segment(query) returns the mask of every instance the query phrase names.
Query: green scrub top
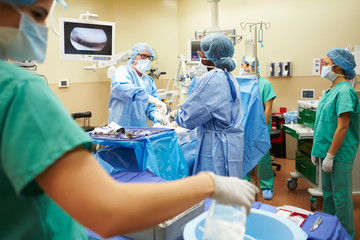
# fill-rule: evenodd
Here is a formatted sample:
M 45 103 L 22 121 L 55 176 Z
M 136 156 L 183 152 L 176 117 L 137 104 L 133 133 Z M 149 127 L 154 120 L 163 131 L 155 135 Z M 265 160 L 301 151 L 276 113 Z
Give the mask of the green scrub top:
M 260 76 L 259 77 L 258 79 L 259 83 L 259 89 L 262 99 L 264 109 L 265 111 L 265 107 L 264 103 L 272 99 L 276 99 L 276 95 L 273 88 L 271 83 L 266 79 Z M 270 116 L 270 120 L 268 125 L 269 133 L 271 130 L 272 119 Z
M 348 129 L 344 140 L 341 146 L 337 152 L 334 159 L 336 161 L 347 163 L 353 163 L 358 147 L 360 140 L 360 112 L 359 99 L 354 89 L 348 82 L 344 81 L 335 85 L 332 90 L 328 89 L 321 98 L 317 108 L 315 125 L 314 130 L 314 137 L 312 151 L 312 156 L 325 158 L 328 151 L 332 143 L 334 134 L 337 127 L 337 121 L 340 114 L 348 112 L 350 113 L 350 120 Z
M 90 150 L 91 146 L 91 140 L 77 124 L 41 77 L 18 67 L 0 60 L 0 197 L 0 239 L 87 239 L 85 228 L 75 221 L 61 209 L 39 188 L 34 179 L 63 155 L 77 146 L 81 145 Z

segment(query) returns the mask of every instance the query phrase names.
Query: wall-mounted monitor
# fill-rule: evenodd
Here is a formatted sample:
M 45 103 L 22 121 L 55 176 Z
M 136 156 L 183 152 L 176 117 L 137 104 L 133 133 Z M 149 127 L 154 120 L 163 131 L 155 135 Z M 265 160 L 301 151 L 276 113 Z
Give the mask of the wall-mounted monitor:
M 301 99 L 315 99 L 315 89 L 302 89 L 301 92 Z
M 91 61 L 106 60 L 110 60 L 114 54 L 115 50 L 115 23 L 113 22 L 96 21 L 66 18 L 60 18 L 60 40 L 61 60 L 68 60 Z
M 194 40 L 190 39 L 188 40 L 187 51 L 187 62 L 191 64 L 194 64 L 199 63 L 200 59 L 199 54 L 198 56 L 198 51 L 201 51 L 200 42 L 202 41 L 198 39 Z

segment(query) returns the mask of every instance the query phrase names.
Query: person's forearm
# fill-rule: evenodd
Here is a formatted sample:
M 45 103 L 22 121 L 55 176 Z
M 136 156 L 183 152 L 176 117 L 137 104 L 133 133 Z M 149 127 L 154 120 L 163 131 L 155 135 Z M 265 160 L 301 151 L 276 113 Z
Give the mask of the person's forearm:
M 198 175 L 173 182 L 149 184 L 127 184 L 119 183 L 114 180 L 105 172 L 88 151 L 78 148 L 67 153 L 36 178 L 36 181 L 43 191 L 71 216 L 86 227 L 96 232 L 104 237 L 108 237 L 122 234 L 144 229 L 171 218 L 179 214 L 207 197 L 209 197 L 215 192 L 215 185 L 210 176 L 206 175 Z
M 265 116 L 266 124 L 268 125 L 270 121 L 271 114 L 271 110 L 267 109 L 266 108 L 264 112 Z
M 211 180 L 211 177 L 206 174 L 202 174 L 176 181 L 172 183 L 150 184 L 132 184 L 132 186 L 124 185 L 119 185 L 118 195 L 113 198 L 112 204 L 114 212 L 122 213 L 117 215 L 109 213 L 112 219 L 107 223 L 112 226 L 107 235 L 110 236 L 122 234 L 147 228 L 174 217 L 210 196 L 214 193 L 215 187 Z
M 347 129 L 349 128 L 345 127 L 338 127 L 335 132 L 334 135 L 332 143 L 328 151 L 331 155 L 335 156 L 335 155 L 341 146 L 346 135 Z
M 270 100 L 264 103 L 264 111 L 266 123 L 268 125 L 270 121 L 272 111 L 273 99 Z
M 140 87 L 138 87 L 133 84 L 118 84 L 111 87 L 111 92 L 112 98 L 118 99 L 125 102 L 144 101 L 148 101 L 148 95 L 144 89 Z

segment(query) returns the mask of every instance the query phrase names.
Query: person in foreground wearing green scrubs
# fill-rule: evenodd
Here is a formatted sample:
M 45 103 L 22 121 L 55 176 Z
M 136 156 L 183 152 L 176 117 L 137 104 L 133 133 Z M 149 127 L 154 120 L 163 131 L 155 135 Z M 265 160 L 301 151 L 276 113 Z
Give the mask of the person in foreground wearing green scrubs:
M 337 216 L 344 227 L 351 237 L 355 235 L 353 212 L 352 187 L 352 170 L 354 161 L 358 148 L 360 140 L 360 108 L 359 99 L 354 89 L 347 80 L 355 79 L 356 73 L 354 69 L 356 65 L 353 54 L 343 49 L 336 48 L 327 52 L 324 61 L 321 72 L 321 77 L 328 79 L 332 84 L 330 88 L 326 90 L 320 100 L 317 108 L 312 151 L 312 161 L 314 165 L 318 164 L 317 159 L 321 158 L 322 172 L 323 212 Z
M 259 83 L 259 89 L 261 96 L 264 108 L 264 112 L 267 125 L 270 133 L 271 129 L 272 119 L 272 110 L 273 102 L 276 97 L 274 90 L 271 83 L 266 79 L 259 75 L 258 66 L 255 74 L 255 61 L 251 62 L 246 61 L 245 56 L 241 59 L 241 67 L 239 75 L 257 75 Z M 258 164 L 258 174 L 260 181 L 260 187 L 264 199 L 269 200 L 273 198 L 274 184 L 274 173 L 272 167 L 270 152 L 270 150 L 260 161 Z M 250 172 L 246 175 L 245 179 L 251 182 L 251 174 Z M 257 66 L 259 63 L 257 60 Z
M 146 229 L 180 214 L 194 205 L 209 197 L 228 204 L 234 204 L 246 207 L 248 213 L 258 191 L 256 186 L 238 178 L 224 177 L 207 172 L 202 172 L 194 176 L 174 181 L 156 184 L 144 183 L 125 184 L 117 182 L 108 175 L 91 154 L 91 139 L 76 123 L 43 79 L 37 75 L 5 61 L 9 59 L 18 61 L 31 60 L 42 63 L 45 58 L 48 30 L 44 24 L 54 0 L 0 0 L 0 239 L 40 239 L 76 240 L 87 239 L 86 227 L 106 238 Z

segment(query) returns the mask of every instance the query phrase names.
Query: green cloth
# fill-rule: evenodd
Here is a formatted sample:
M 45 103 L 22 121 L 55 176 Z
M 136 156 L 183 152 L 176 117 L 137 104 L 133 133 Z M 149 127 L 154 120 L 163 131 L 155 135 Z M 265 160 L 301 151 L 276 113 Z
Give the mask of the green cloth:
M 0 239 L 87 239 L 85 228 L 75 221 L 61 209 L 39 188 L 34 179 L 63 155 L 77 146 L 81 145 L 91 150 L 91 140 L 75 122 L 41 77 L 13 65 L 0 60 L 0 168 Z
M 348 82 L 344 81 L 334 86 L 332 90 L 328 89 L 321 98 L 317 108 L 315 125 L 314 130 L 314 137 L 312 151 L 312 155 L 316 157 L 325 158 L 328 151 L 332 143 L 334 134 L 337 127 L 337 121 L 340 114 L 348 112 L 350 113 L 350 120 L 348 129 L 344 140 L 341 146 L 335 155 L 334 161 L 337 161 L 347 163 L 353 163 L 360 141 L 360 106 L 359 99 L 354 89 Z
M 268 152 L 260 161 L 258 164 L 258 174 L 260 181 L 260 189 L 263 190 L 269 190 L 273 191 L 274 189 L 274 175 L 272 167 L 271 160 L 270 152 Z M 271 83 L 266 79 L 260 76 L 258 79 L 259 83 L 259 89 L 261 96 L 263 104 L 264 109 L 265 111 L 265 107 L 264 103 L 272 99 L 276 99 L 276 95 L 273 88 Z M 251 173 L 249 172 L 245 177 L 248 181 L 252 182 L 251 178 L 250 177 Z M 272 120 L 270 116 L 270 120 L 268 126 L 269 132 L 270 134 L 271 128 L 271 124 Z
M 333 215 L 338 217 L 342 225 L 348 233 L 349 235 L 353 237 L 355 233 L 354 224 L 353 210 L 352 187 L 352 172 L 353 164 L 346 163 L 334 161 L 332 171 L 332 173 L 326 173 L 322 170 L 322 180 L 323 202 L 323 212 Z
M 258 79 L 259 83 L 259 91 L 260 91 L 264 109 L 265 111 L 265 102 L 269 101 L 269 100 L 277 98 L 271 83 L 266 79 L 260 76 L 259 77 Z M 272 118 L 270 116 L 270 120 L 268 124 L 269 132 L 271 131 Z

